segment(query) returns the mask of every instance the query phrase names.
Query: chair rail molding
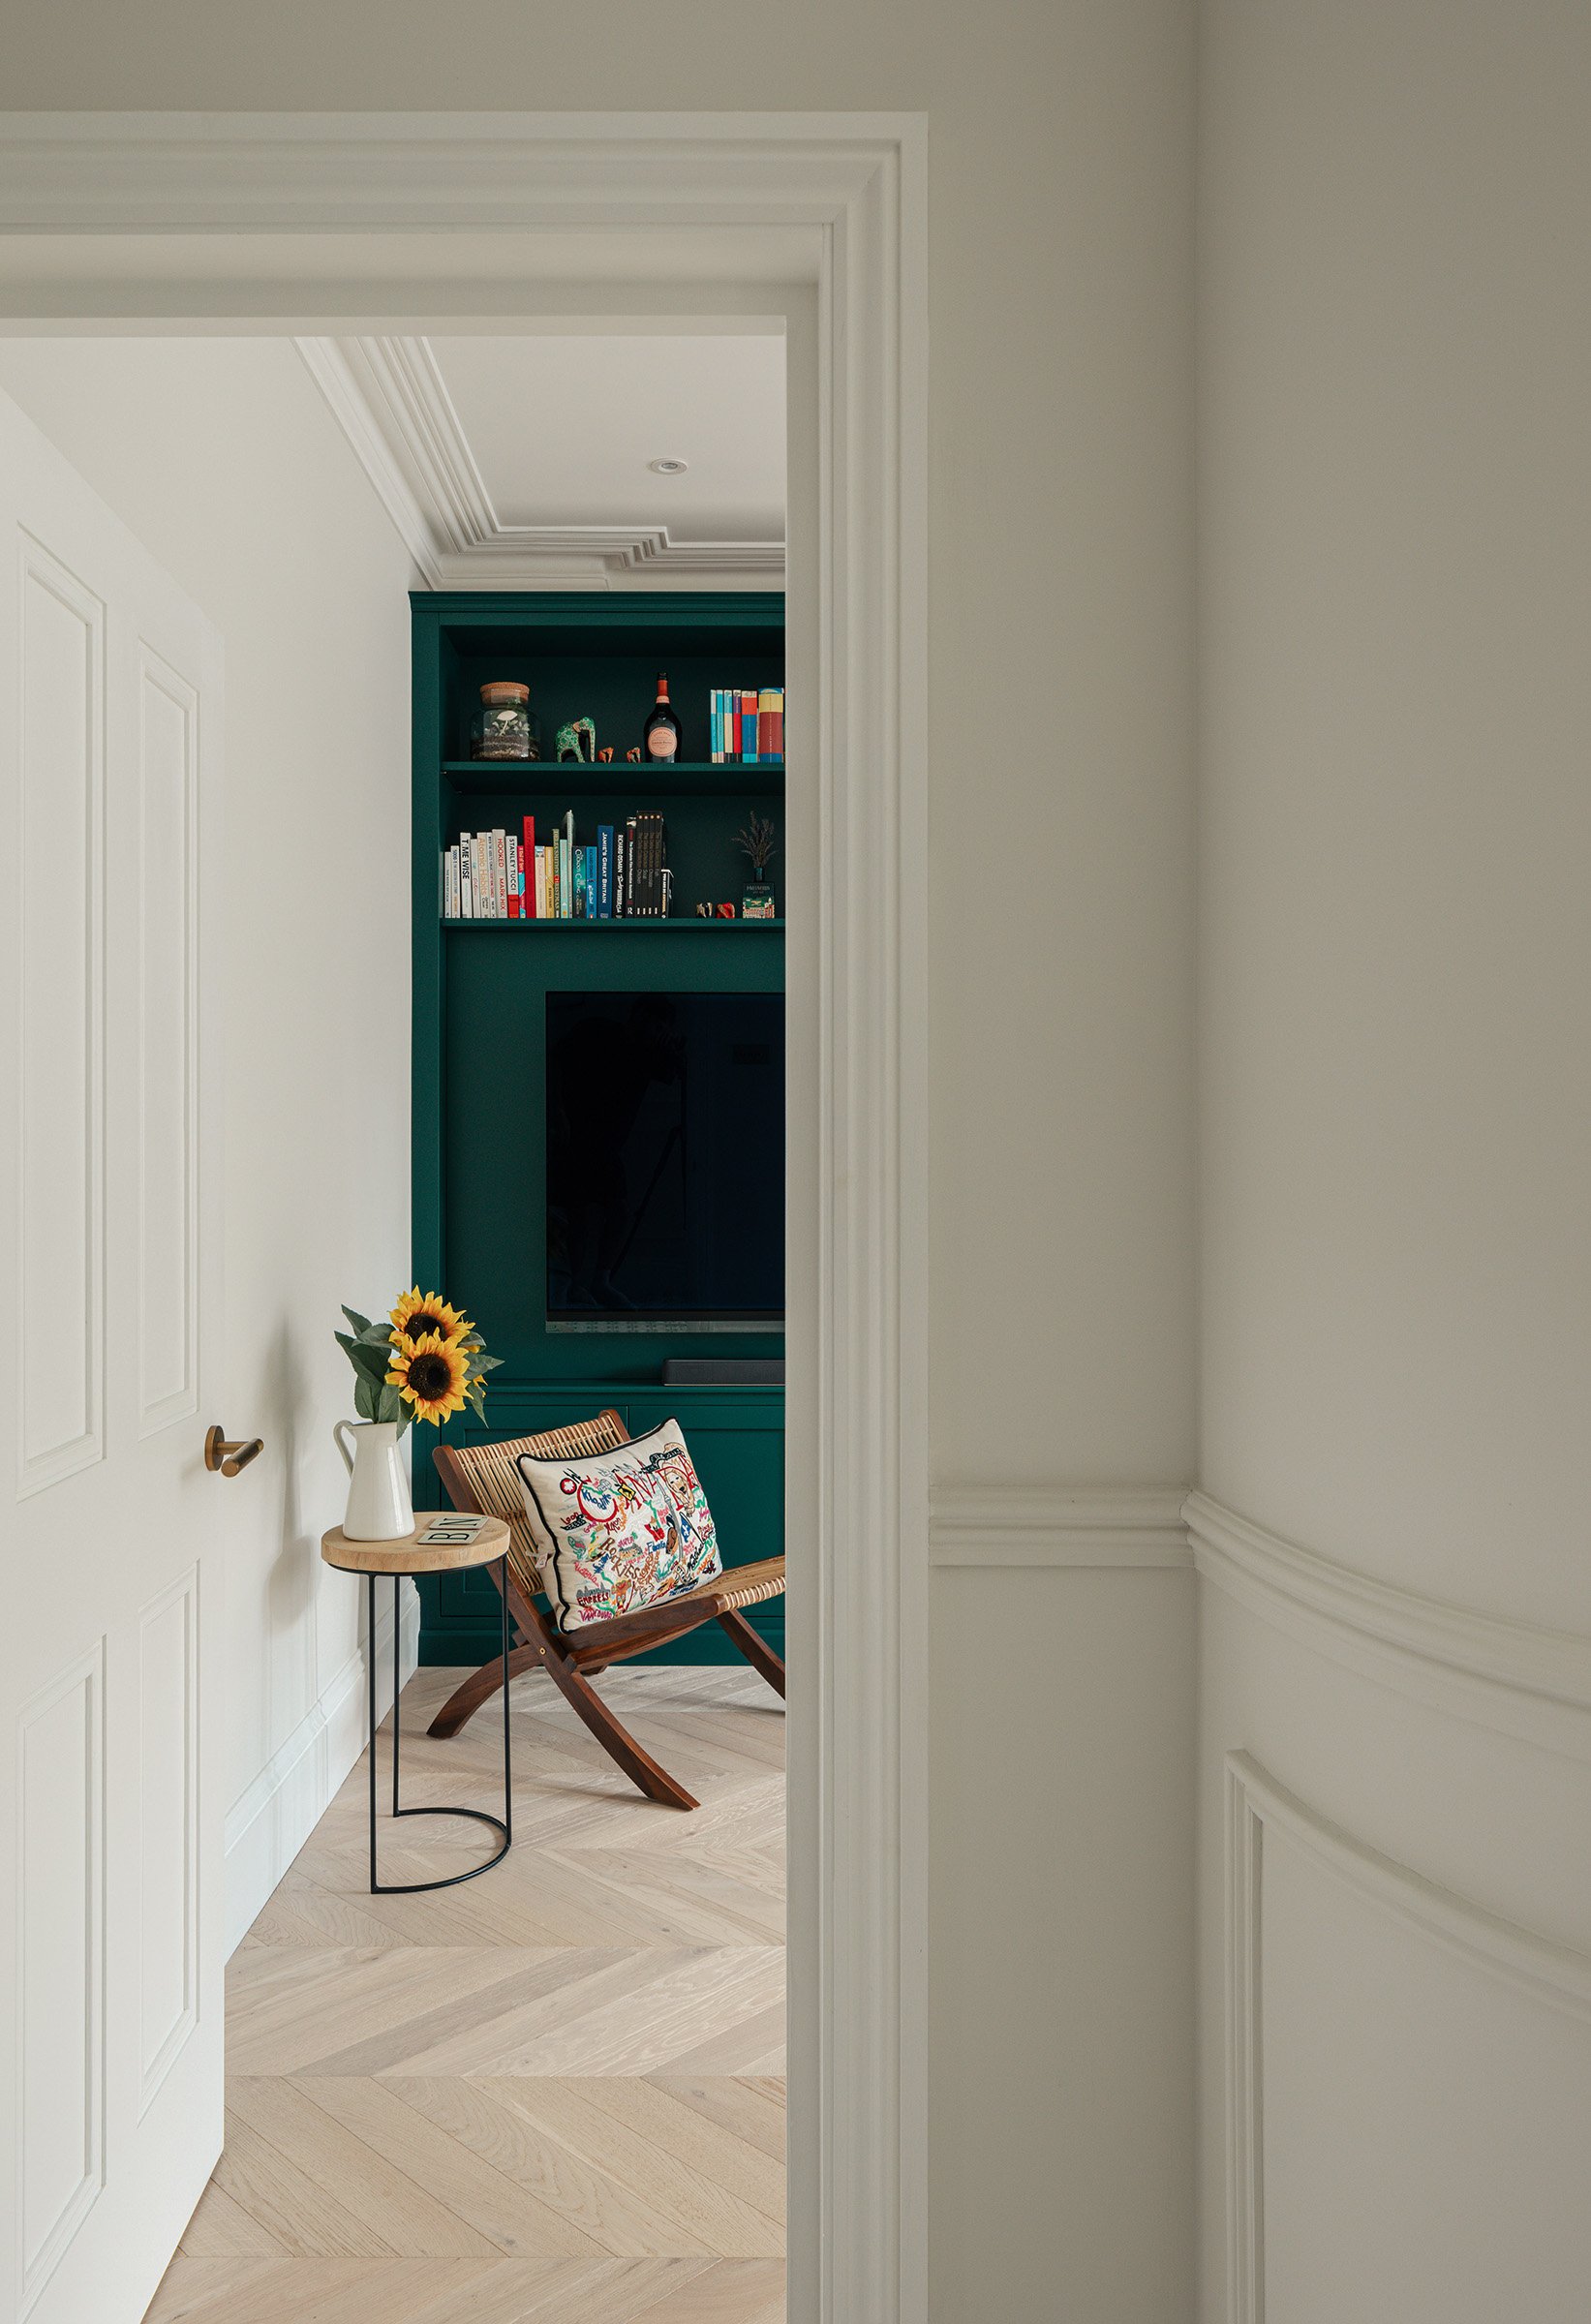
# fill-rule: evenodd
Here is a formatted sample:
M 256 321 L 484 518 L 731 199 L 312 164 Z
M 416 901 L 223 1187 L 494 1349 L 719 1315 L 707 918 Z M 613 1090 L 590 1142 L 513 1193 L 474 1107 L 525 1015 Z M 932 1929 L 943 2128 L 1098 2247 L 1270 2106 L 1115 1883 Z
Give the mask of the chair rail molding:
M 934 1567 L 1016 1567 L 1191 1569 L 1193 1558 L 1181 1514 L 1186 1490 L 1181 1486 L 961 1484 L 934 1487 L 931 1507 L 931 1559 Z
M 1355 1838 L 1284 1789 L 1248 1754 L 1239 1752 L 1226 1759 L 1226 2153 L 1228 2324 L 1265 2324 L 1264 2270 L 1263 1889 L 1266 1835 L 1278 1831 L 1391 1919 L 1529 1999 L 1582 2024 L 1591 2024 L 1591 1957 L 1492 1913 Z
M 627 574 L 645 584 L 710 578 L 717 589 L 782 587 L 785 546 L 780 541 L 674 541 L 666 528 L 505 524 L 497 512 L 428 338 L 386 336 L 297 338 L 296 346 L 429 587 L 437 591 L 535 587 L 605 589 Z
M 315 257 L 326 234 L 479 234 L 569 227 L 733 229 L 737 255 L 766 230 L 770 304 L 791 281 L 772 254 L 793 228 L 813 229 L 815 295 L 803 286 L 791 340 L 803 402 L 792 410 L 790 661 L 811 710 L 791 749 L 804 804 L 789 841 L 811 905 L 791 936 L 791 969 L 814 997 L 799 1061 L 810 1082 L 801 1187 L 791 1201 L 796 1278 L 812 1286 L 791 1309 L 793 1426 L 812 1447 L 798 1510 L 810 1545 L 791 1602 L 792 2102 L 791 2313 L 805 2324 L 924 2324 L 927 2314 L 927 1970 L 928 1330 L 921 1253 L 927 1246 L 927 126 L 917 113 L 11 113 L 0 115 L 0 233 L 67 236 L 193 235 L 192 259 L 221 235 L 277 238 L 268 278 L 232 264 L 224 307 L 194 266 L 174 327 L 302 329 L 317 305 Z M 373 265 L 340 325 L 419 331 L 449 306 L 446 285 L 399 311 Z M 71 259 L 46 287 L 56 326 L 104 314 L 103 285 L 70 283 Z M 820 847 L 870 870 L 866 883 L 822 877 Z
M 1430 1707 L 1576 1758 L 1591 1758 L 1591 1636 L 1533 1627 L 1389 1584 L 1293 1544 L 1195 1490 L 1182 1505 L 1198 1573 L 1250 1610 L 1345 1667 Z

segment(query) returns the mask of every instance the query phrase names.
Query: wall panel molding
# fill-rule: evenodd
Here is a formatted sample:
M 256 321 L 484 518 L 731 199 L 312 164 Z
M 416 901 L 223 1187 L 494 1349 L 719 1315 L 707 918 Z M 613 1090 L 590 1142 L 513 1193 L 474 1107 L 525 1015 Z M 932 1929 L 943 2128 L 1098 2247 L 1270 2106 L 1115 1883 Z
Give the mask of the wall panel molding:
M 1388 1584 L 1297 1545 L 1195 1490 L 1183 1508 L 1198 1572 L 1237 1601 L 1331 1660 L 1432 1707 L 1579 1758 L 1591 1758 L 1591 1636 L 1531 1627 Z
M 1591 2025 L 1591 1956 L 1540 1936 L 1451 1891 L 1349 1834 L 1281 1787 L 1248 1753 L 1230 1753 L 1226 1762 L 1226 2175 L 1228 2251 L 1227 2324 L 1264 2324 L 1264 2052 L 1263 1954 L 1265 1845 L 1268 1832 L 1282 1833 L 1331 1876 L 1392 1920 L 1523 1996 L 1580 2024 Z
M 1185 1491 L 1179 1486 L 1109 1486 L 947 1484 L 933 1489 L 931 1512 L 931 1559 L 935 1567 L 1188 1568 L 1193 1561 L 1180 1513 Z

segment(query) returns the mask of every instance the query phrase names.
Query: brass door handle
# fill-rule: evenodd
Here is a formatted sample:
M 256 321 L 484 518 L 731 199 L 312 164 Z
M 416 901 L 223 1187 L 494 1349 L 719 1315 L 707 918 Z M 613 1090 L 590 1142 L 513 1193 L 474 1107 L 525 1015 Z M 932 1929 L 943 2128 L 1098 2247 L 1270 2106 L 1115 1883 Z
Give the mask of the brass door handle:
M 229 1478 L 234 1477 L 260 1454 L 262 1449 L 262 1440 L 259 1438 L 231 1441 L 226 1440 L 222 1424 L 211 1425 L 206 1435 L 204 1447 L 204 1461 L 206 1469 Z

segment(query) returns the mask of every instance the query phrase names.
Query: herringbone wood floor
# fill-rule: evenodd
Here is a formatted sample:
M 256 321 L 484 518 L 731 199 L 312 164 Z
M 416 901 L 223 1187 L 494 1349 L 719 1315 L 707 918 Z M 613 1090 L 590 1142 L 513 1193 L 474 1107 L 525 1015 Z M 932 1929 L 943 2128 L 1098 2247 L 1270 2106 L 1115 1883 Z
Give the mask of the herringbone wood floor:
M 678 1667 L 608 1674 L 597 1683 L 643 1743 L 702 1800 L 690 1815 L 641 1799 L 538 1674 L 514 1687 L 515 1847 L 483 1880 L 428 1897 L 370 1897 L 367 1884 L 365 1763 L 362 1759 L 239 1950 L 229 1970 L 227 2148 L 145 2324 L 776 2324 L 783 2310 L 783 1706 L 750 1670 Z M 422 1669 L 404 1694 L 404 1798 L 494 1807 L 501 1798 L 501 1719 L 494 1703 L 452 1742 L 431 1743 L 422 1728 L 459 1674 Z M 382 1878 L 426 1878 L 479 1854 L 468 1824 L 382 1825 Z

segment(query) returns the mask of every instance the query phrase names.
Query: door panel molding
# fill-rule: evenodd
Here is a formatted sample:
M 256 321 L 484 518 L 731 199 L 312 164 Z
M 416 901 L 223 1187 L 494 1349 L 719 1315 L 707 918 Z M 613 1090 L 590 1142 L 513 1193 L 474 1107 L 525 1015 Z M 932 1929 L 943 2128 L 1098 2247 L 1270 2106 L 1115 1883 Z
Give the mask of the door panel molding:
M 15 928 L 17 934 L 19 1290 L 32 1346 L 20 1384 L 19 1497 L 47 1488 L 103 1458 L 105 1370 L 105 731 L 107 689 L 107 616 L 104 601 L 46 542 L 20 528 Z
M 140 1847 L 138 2120 L 147 2112 L 199 2020 L 200 1901 L 199 1638 L 199 1571 L 193 1565 L 141 1610 L 138 1623 L 139 1780 Z
M 199 689 L 141 637 L 138 643 L 138 774 L 139 1430 L 145 1436 L 198 1412 L 199 1257 L 199 1133 L 198 854 Z
M 105 2103 L 105 1708 L 107 1639 L 103 1636 L 21 1709 L 17 1730 L 18 2088 L 16 2093 L 21 2277 L 17 2316 L 25 2318 L 67 2251 L 106 2184 Z

